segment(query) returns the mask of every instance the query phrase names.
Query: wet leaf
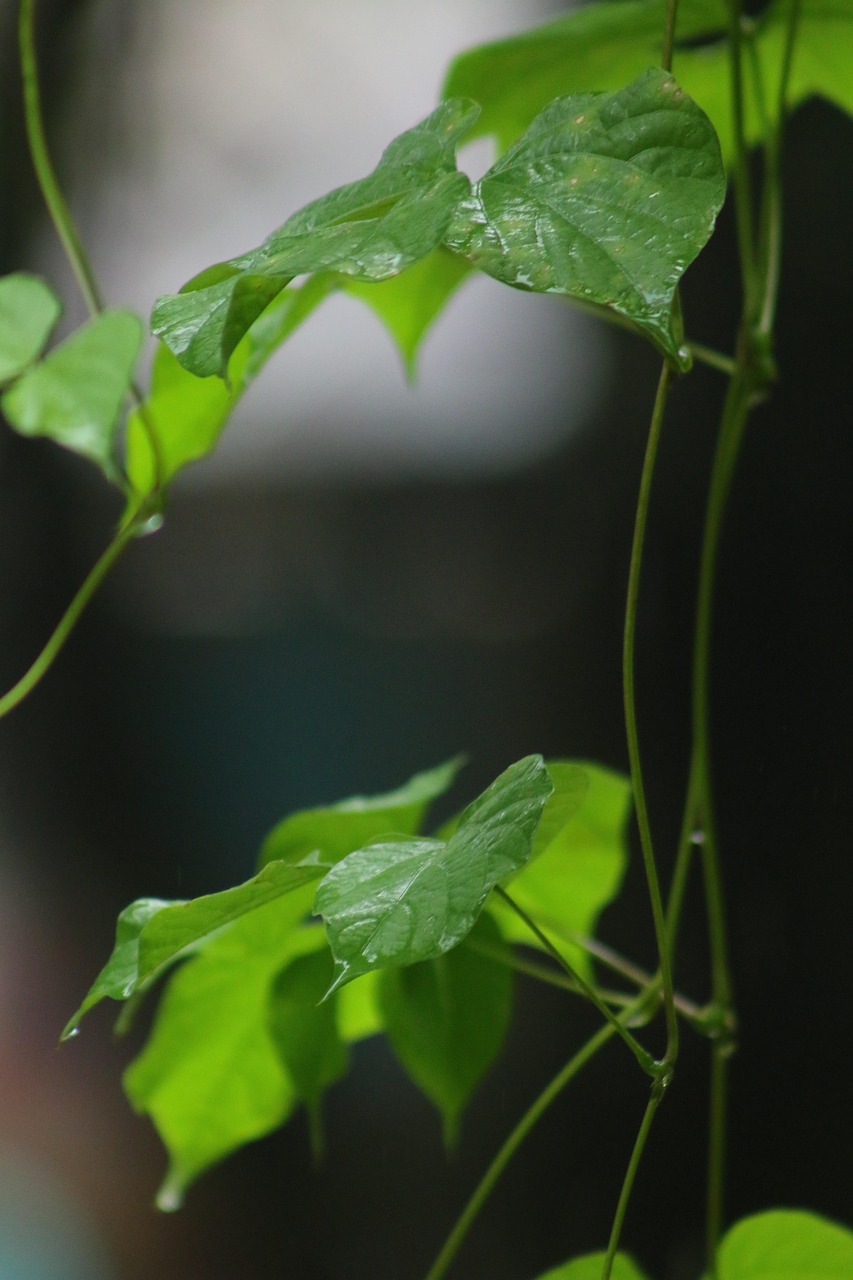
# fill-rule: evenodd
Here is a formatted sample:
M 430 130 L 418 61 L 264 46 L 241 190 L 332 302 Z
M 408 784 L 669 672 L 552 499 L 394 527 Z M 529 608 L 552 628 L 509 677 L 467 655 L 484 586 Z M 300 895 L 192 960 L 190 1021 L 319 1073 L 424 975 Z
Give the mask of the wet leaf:
M 498 1054 L 508 1028 L 512 1005 L 512 970 L 475 949 L 479 941 L 494 949 L 501 950 L 500 933 L 486 915 L 480 917 L 466 939 L 457 948 L 432 960 L 406 967 L 385 970 L 379 975 L 378 996 L 386 1034 L 407 1073 L 441 1112 L 445 1144 L 451 1149 L 456 1143 L 460 1115 L 472 1092 Z
M 116 310 L 103 312 L 74 333 L 31 368 L 2 396 L 2 408 L 12 426 L 24 436 L 48 436 L 63 446 L 94 461 L 112 482 L 121 477 L 115 458 L 115 436 L 121 407 L 130 384 L 142 339 L 142 324 L 133 312 Z
M 323 916 L 336 963 L 334 983 L 330 991 L 368 971 L 437 957 L 456 946 L 473 926 L 491 889 L 517 871 L 529 858 L 536 827 L 552 787 L 542 758 L 532 755 L 510 767 L 463 813 L 458 829 L 448 841 L 416 839 L 377 844 L 351 854 L 334 866 L 318 889 L 313 910 Z
M 391 142 L 371 176 L 341 187 L 306 206 L 270 235 L 260 247 L 208 270 L 188 283 L 181 293 L 160 299 L 154 309 L 152 327 L 189 371 L 199 376 L 225 375 L 232 350 L 275 295 L 295 276 L 321 271 L 334 271 L 354 279 L 378 281 L 392 277 L 438 248 L 455 208 L 470 188 L 467 178 L 456 170 L 455 147 L 478 115 L 475 104 L 456 100 L 446 102 L 421 123 Z
M 725 176 L 715 135 L 709 120 L 667 73 L 652 68 L 617 93 L 581 94 L 555 100 L 476 185 L 457 211 L 445 241 L 451 249 L 470 258 L 482 270 L 505 283 L 527 290 L 563 294 L 616 312 L 644 334 L 678 367 L 688 367 L 672 322 L 672 302 L 680 277 L 708 240 L 725 195 Z
M 61 304 L 49 286 L 40 278 L 24 273 L 16 273 L 0 278 L 0 385 L 7 383 L 21 374 L 37 359 L 46 343 L 61 312 Z
M 63 1039 L 75 1033 L 83 1016 L 106 996 L 119 1001 L 127 999 L 148 988 L 176 960 L 196 950 L 226 926 L 278 898 L 293 893 L 324 875 L 323 868 L 293 866 L 275 862 L 241 886 L 184 902 L 171 902 L 155 899 L 139 899 L 122 912 L 118 919 L 115 945 L 112 954 L 80 1006 L 65 1028 Z
M 575 815 L 555 831 L 545 849 L 525 866 L 509 885 L 513 899 L 552 937 L 557 940 L 572 965 L 590 979 L 592 975 L 588 954 L 570 943 L 571 934 L 593 935 L 600 912 L 618 895 L 627 861 L 627 826 L 631 803 L 630 783 L 625 776 L 585 761 L 581 767 L 589 786 Z M 511 910 L 497 901 L 489 905 L 507 939 L 535 947 L 539 945 L 531 932 Z M 560 786 L 560 765 L 548 763 L 558 793 Z

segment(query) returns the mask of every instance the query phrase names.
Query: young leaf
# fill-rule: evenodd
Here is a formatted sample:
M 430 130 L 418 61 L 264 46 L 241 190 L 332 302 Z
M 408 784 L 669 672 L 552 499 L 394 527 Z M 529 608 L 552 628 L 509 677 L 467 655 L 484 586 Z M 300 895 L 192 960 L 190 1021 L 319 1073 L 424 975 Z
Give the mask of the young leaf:
M 45 282 L 39 278 L 25 273 L 16 273 L 0 279 L 0 385 L 6 384 L 24 372 L 39 356 L 61 312 L 61 305 L 53 292 Z
M 128 310 L 104 311 L 74 333 L 22 376 L 2 397 L 2 408 L 13 427 L 22 434 L 30 436 L 45 435 L 69 449 L 94 461 L 111 481 L 118 481 L 119 473 L 115 458 L 115 432 L 122 403 L 129 387 L 142 339 L 142 326 L 137 316 Z
M 557 830 L 542 853 L 531 860 L 511 883 L 512 898 L 549 934 L 560 940 L 572 965 L 588 978 L 592 977 L 588 955 L 567 940 L 573 933 L 592 935 L 600 912 L 617 895 L 627 862 L 626 829 L 631 803 L 630 783 L 624 776 L 596 765 L 584 763 L 582 767 L 589 786 L 577 814 Z M 489 907 L 501 924 L 505 938 L 534 947 L 540 944 L 516 914 L 496 900 Z M 549 769 L 559 791 L 561 774 L 558 765 L 551 763 Z
M 679 279 L 709 238 L 727 188 L 718 145 L 711 123 L 668 73 L 652 68 L 618 93 L 578 94 L 554 101 L 476 185 L 457 211 L 445 241 L 451 249 L 470 258 L 482 270 L 505 283 L 528 290 L 562 294 L 615 311 L 644 334 L 678 367 L 688 367 L 672 322 L 672 302 Z
M 720 1244 L 717 1266 L 718 1280 L 798 1280 L 848 1280 L 853 1274 L 853 1231 L 811 1213 L 795 1210 L 772 1210 L 741 1220 L 728 1231 Z
M 332 864 L 381 837 L 413 835 L 419 830 L 429 803 L 447 791 L 452 784 L 462 764 L 461 756 L 417 774 L 395 791 L 370 797 L 355 796 L 325 807 L 296 812 L 276 825 L 264 840 L 259 857 L 259 865 L 263 866 L 277 859 L 296 864 L 313 855 L 319 863 Z
M 372 175 L 327 194 L 296 213 L 258 248 L 203 273 L 188 283 L 180 294 L 159 299 L 152 317 L 152 327 L 189 371 L 199 376 L 224 375 L 233 349 L 274 296 L 295 276 L 331 270 L 356 279 L 378 281 L 394 276 L 433 251 L 440 243 L 454 210 L 469 188 L 468 179 L 456 169 L 455 147 L 476 118 L 478 107 L 469 101 L 448 100 L 420 124 L 391 142 Z
M 322 1155 L 322 1135 L 320 1105 L 324 1091 L 346 1073 L 348 1054 L 338 1026 L 336 999 L 323 1002 L 323 996 L 332 978 L 333 965 L 328 949 L 294 959 L 277 974 L 270 988 L 268 1000 L 268 1025 L 273 1042 L 283 1062 L 297 1098 L 305 1104 L 309 1119 L 312 1148 L 316 1160 Z
M 342 279 L 342 286 L 346 292 L 358 298 L 371 308 L 383 323 L 398 346 L 409 380 L 415 381 L 417 356 L 427 331 L 464 280 L 473 270 L 472 263 L 440 247 L 405 272 L 382 282 L 370 283 Z
M 491 889 L 516 871 L 528 860 L 541 811 L 553 788 L 541 756 L 530 756 L 507 769 L 463 814 L 457 832 L 447 841 L 416 839 L 374 845 L 350 855 L 333 867 L 317 891 L 313 910 L 323 916 L 336 965 L 331 991 L 370 970 L 431 959 L 455 947 L 471 930 Z
M 272 354 L 337 286 L 336 276 L 317 274 L 300 287 L 292 286 L 282 291 L 240 342 L 229 361 L 227 384 L 219 378 L 199 378 L 187 372 L 164 343 L 159 344 L 154 358 L 150 393 L 142 412 L 135 410 L 128 419 L 126 471 L 138 501 L 153 491 L 158 479 L 164 486 L 185 466 L 208 455 L 213 450 L 236 403 Z M 158 476 L 149 432 L 155 433 L 162 473 Z
M 403 1067 L 442 1114 L 445 1145 L 450 1149 L 455 1145 L 460 1114 L 473 1090 L 499 1052 L 508 1027 L 512 1004 L 512 970 L 477 951 L 474 944 L 481 941 L 493 948 L 502 946 L 499 932 L 488 916 L 482 915 L 463 943 L 445 955 L 410 967 L 384 970 L 379 976 L 378 997 L 385 1030 Z
M 228 924 L 278 898 L 292 893 L 322 876 L 325 870 L 320 867 L 300 867 L 275 862 L 250 880 L 232 889 L 184 902 L 170 902 L 154 899 L 137 899 L 118 916 L 115 946 L 112 954 L 80 1006 L 63 1031 L 63 1040 L 75 1034 L 84 1015 L 105 997 L 120 1000 L 127 999 L 146 989 L 177 959 L 197 949 Z
M 606 1256 L 603 1251 L 574 1259 L 540 1276 L 537 1280 L 601 1280 L 603 1263 Z M 646 1275 L 629 1256 L 619 1252 L 614 1259 L 611 1274 L 611 1280 L 647 1280 Z
M 242 916 L 226 929 L 208 939 L 203 949 L 172 975 L 160 1003 L 152 1033 L 143 1050 L 126 1071 L 124 1081 L 129 1100 L 138 1111 L 150 1116 L 170 1154 L 169 1170 L 157 1200 L 162 1209 L 177 1208 L 187 1187 L 203 1170 L 247 1142 L 280 1126 L 294 1104 L 294 1091 L 268 1028 L 268 996 L 273 978 L 293 956 L 309 953 L 325 945 L 321 928 L 298 925 L 306 907 L 305 894 L 295 893 Z

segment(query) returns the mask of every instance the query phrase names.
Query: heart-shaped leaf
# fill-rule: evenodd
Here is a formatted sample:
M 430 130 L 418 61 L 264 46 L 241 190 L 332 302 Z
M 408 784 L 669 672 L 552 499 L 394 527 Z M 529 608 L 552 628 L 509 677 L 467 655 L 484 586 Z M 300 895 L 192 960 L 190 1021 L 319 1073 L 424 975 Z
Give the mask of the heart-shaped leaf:
M 853 1274 L 853 1231 L 811 1213 L 795 1210 L 771 1210 L 739 1221 L 727 1232 L 720 1245 L 717 1266 L 718 1280 L 788 1280 L 848 1280 Z
M 445 241 L 451 249 L 470 258 L 483 271 L 508 284 L 529 290 L 562 294 L 614 311 L 642 332 L 680 369 L 690 364 L 672 320 L 672 304 L 678 281 L 710 236 L 725 195 L 726 182 L 717 140 L 709 120 L 668 73 L 652 68 L 620 92 L 576 95 L 556 100 L 537 117 L 522 138 L 477 182 L 457 213 Z
M 512 970 L 477 950 L 478 942 L 499 953 L 502 943 L 496 925 L 486 914 L 481 916 L 466 939 L 457 948 L 435 959 L 403 968 L 386 969 L 379 975 L 378 998 L 386 1033 L 407 1073 L 441 1112 L 445 1144 L 451 1149 L 456 1142 L 460 1114 L 472 1092 L 500 1050 L 510 1021 L 512 1002 Z
M 120 409 L 130 383 L 142 340 L 142 325 L 137 316 L 128 310 L 104 311 L 74 333 L 22 376 L 2 397 L 3 410 L 13 427 L 22 434 L 30 436 L 43 435 L 95 462 L 112 481 L 118 480 L 119 473 L 115 457 L 115 435 Z
M 313 909 L 324 918 L 336 965 L 332 991 L 361 974 L 377 969 L 431 959 L 455 947 L 471 930 L 491 889 L 527 862 L 542 810 L 553 788 L 541 756 L 530 756 L 507 769 L 463 814 L 458 829 L 448 841 L 417 839 L 374 845 L 350 855 L 333 867 L 317 891 Z
M 328 193 L 293 215 L 258 248 L 211 269 L 191 281 L 180 294 L 159 299 L 152 317 L 153 332 L 162 338 L 186 368 L 198 376 L 225 375 L 232 350 L 275 295 L 295 276 L 320 271 L 334 271 L 355 279 L 377 281 L 394 276 L 438 248 L 455 208 L 470 188 L 467 178 L 456 169 L 455 147 L 475 119 L 479 109 L 468 100 L 448 100 L 420 124 L 391 142 L 371 176 Z
M 7 383 L 25 371 L 40 354 L 61 312 L 61 305 L 53 292 L 45 282 L 39 278 L 25 273 L 16 273 L 0 279 L 0 385 Z

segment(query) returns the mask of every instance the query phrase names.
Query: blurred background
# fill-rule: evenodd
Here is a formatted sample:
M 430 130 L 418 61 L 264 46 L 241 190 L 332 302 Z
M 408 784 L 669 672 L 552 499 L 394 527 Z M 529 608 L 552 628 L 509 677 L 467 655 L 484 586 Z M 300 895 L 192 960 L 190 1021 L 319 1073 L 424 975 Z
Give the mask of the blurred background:
M 250 876 L 262 835 L 290 809 L 386 788 L 462 749 L 471 759 L 450 808 L 533 750 L 626 768 L 620 689 L 621 624 L 635 496 L 659 360 L 649 348 L 560 304 L 473 280 L 426 341 L 418 385 L 411 389 L 387 337 L 354 299 L 329 301 L 278 357 L 240 409 L 217 454 L 177 484 L 163 530 L 132 547 L 42 686 L 0 729 L 0 1280 L 343 1280 L 409 1280 L 422 1275 L 499 1140 L 594 1023 L 582 1008 L 522 981 L 508 1051 L 477 1094 L 456 1159 L 444 1159 L 439 1122 L 380 1043 L 365 1043 L 329 1103 L 327 1164 L 314 1171 L 302 1118 L 205 1176 L 176 1216 L 151 1208 L 165 1160 L 154 1133 L 123 1101 L 119 1075 L 135 1046 L 113 1044 L 107 1009 L 59 1051 L 58 1033 L 111 948 L 115 914 L 135 896 L 191 897 Z M 818 101 L 799 112 L 790 134 L 778 393 L 756 415 L 744 448 L 722 552 L 714 656 L 716 770 L 742 1040 L 733 1068 L 730 1216 L 785 1203 L 851 1218 L 850 975 L 845 966 L 851 911 L 851 416 L 847 347 L 851 293 L 851 121 Z M 182 0 L 124 4 L 41 0 L 39 11 L 49 131 L 62 178 L 109 301 L 142 311 L 208 263 L 251 247 L 307 200 L 371 170 L 388 140 L 431 111 L 453 52 L 549 18 L 563 6 L 530 0 Z M 457 1264 L 471 1280 L 526 1280 L 571 1254 L 603 1247 L 646 1089 L 634 1066 L 615 1050 L 569 1092 L 510 1167 Z M 653 824 L 665 867 L 676 837 L 687 756 L 687 703 L 695 573 L 706 482 L 723 383 L 701 368 L 675 389 L 655 484 L 639 624 L 638 702 Z M 109 535 L 117 504 L 81 461 L 1 429 L 0 438 L 0 683 L 6 689 L 30 663 Z M 705 1046 L 686 1034 L 683 1067 L 660 1116 L 631 1208 L 624 1241 L 657 1280 L 695 1280 L 701 1269 L 703 1167 L 691 1135 L 704 1124 Z M 0 0 L 0 269 L 44 272 L 65 294 L 69 327 L 83 316 L 41 208 L 23 143 L 12 2 Z M 730 210 L 683 287 L 689 334 L 728 351 L 737 310 Z M 622 899 L 604 916 L 601 935 L 646 965 L 653 957 L 644 886 L 635 858 Z M 707 997 L 702 901 L 690 894 L 679 985 L 698 1000 Z M 462 165 L 475 177 L 490 158 L 473 147 Z

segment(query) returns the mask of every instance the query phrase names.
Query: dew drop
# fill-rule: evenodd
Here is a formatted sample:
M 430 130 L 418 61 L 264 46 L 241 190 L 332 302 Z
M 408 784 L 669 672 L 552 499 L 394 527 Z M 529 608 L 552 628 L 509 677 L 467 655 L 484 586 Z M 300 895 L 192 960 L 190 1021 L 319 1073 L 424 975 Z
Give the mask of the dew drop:
M 143 522 L 137 531 L 136 537 L 145 537 L 157 532 L 165 524 L 165 517 L 160 513 L 156 513 Z

